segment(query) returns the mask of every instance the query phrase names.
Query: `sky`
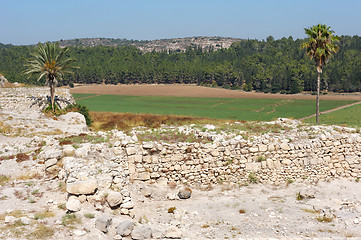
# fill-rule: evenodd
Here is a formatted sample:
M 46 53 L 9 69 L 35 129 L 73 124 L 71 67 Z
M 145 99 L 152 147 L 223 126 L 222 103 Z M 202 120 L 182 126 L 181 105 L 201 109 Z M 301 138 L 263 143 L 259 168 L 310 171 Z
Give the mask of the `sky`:
M 32 0 L 0 0 L 0 43 L 18 45 L 35 44 L 39 42 L 64 40 L 68 39 L 101 37 L 106 38 L 122 38 L 138 40 L 148 40 L 198 36 L 216 36 L 263 40 L 272 35 L 276 39 L 284 37 L 305 38 L 304 29 L 320 23 L 331 27 L 337 35 L 361 36 L 361 0 L 203 0 L 60 0 L 56 1 Z

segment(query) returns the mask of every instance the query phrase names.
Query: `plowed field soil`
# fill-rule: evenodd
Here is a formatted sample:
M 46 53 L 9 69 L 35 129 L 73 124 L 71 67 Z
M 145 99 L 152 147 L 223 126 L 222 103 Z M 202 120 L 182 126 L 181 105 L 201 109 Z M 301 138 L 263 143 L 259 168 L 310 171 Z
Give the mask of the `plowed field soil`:
M 141 96 L 162 96 L 185 97 L 203 97 L 226 98 L 251 98 L 274 99 L 315 99 L 316 96 L 302 93 L 298 94 L 276 94 L 264 93 L 246 92 L 239 90 L 230 90 L 219 88 L 214 88 L 191 85 L 173 85 L 151 84 L 143 84 L 141 85 L 89 85 L 77 86 L 71 89 L 71 93 L 99 94 L 102 95 L 118 95 Z M 333 94 L 321 95 L 319 99 L 328 100 L 361 100 L 361 93 L 353 93 L 351 94 Z

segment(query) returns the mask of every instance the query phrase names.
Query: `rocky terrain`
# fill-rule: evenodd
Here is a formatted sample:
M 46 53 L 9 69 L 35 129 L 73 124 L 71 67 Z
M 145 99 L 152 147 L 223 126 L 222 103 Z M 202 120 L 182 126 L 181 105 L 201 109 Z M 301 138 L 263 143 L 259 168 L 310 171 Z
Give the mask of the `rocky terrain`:
M 189 47 L 200 47 L 205 50 L 214 49 L 212 50 L 217 50 L 221 48 L 229 48 L 232 43 L 242 40 L 236 38 L 214 37 L 203 37 L 201 36 L 199 37 L 176 38 L 170 39 L 166 39 L 147 41 L 149 40 L 143 41 L 120 39 L 102 38 L 86 38 L 78 39 L 64 40 L 60 41 L 60 46 L 77 46 L 92 47 L 101 45 L 104 46 L 111 46 L 115 47 L 122 46 L 134 46 L 138 48 L 144 52 L 158 51 L 166 51 L 170 50 L 175 51 L 179 51 L 183 52 Z
M 59 117 L 46 116 L 40 111 L 44 106 L 44 98 L 48 93 L 48 88 L 0 88 L 0 239 L 264 239 L 361 239 L 361 233 L 360 150 L 361 137 L 358 129 L 333 126 L 310 126 L 295 120 L 282 119 L 268 123 L 237 123 L 220 126 L 206 125 L 164 126 L 159 129 L 138 128 L 125 132 L 116 129 L 106 132 L 93 132 L 86 126 L 84 117 L 78 113 L 68 113 Z M 74 102 L 67 89 L 59 88 L 56 95 L 70 103 Z

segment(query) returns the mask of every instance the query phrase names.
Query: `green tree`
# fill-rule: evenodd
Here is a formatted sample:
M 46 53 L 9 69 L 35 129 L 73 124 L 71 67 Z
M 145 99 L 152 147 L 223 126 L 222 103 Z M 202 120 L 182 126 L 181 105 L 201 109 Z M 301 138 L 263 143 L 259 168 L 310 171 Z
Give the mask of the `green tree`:
M 68 47 L 62 48 L 59 47 L 59 42 L 53 43 L 47 42 L 44 44 L 38 43 L 36 50 L 32 55 L 32 58 L 27 60 L 29 61 L 25 65 L 26 69 L 23 73 L 29 77 L 35 74 L 39 74 L 38 81 L 43 77 L 46 76 L 46 80 L 50 88 L 51 105 L 54 111 L 55 89 L 58 82 L 57 79 L 61 80 L 65 73 L 73 73 L 71 70 L 78 67 L 73 66 L 73 63 L 77 60 L 74 58 L 65 57 L 68 50 Z
M 318 24 L 309 28 L 305 28 L 305 32 L 308 36 L 307 42 L 303 43 L 301 47 L 306 49 L 307 55 L 312 59 L 314 59 L 317 70 L 317 86 L 316 109 L 316 123 L 319 124 L 319 103 L 320 81 L 320 76 L 322 72 L 323 67 L 331 57 L 333 53 L 337 53 L 339 49 L 338 45 L 336 44 L 339 40 L 339 38 L 333 35 L 334 31 L 329 27 L 325 25 Z

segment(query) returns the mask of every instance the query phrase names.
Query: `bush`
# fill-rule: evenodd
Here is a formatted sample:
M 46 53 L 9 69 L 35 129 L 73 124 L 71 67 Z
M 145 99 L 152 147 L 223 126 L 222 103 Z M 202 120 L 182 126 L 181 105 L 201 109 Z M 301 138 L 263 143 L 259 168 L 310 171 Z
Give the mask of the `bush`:
M 85 118 L 87 126 L 91 126 L 92 122 L 93 122 L 89 113 L 89 109 L 85 106 L 78 104 L 74 104 L 76 105 L 68 105 L 65 110 L 67 111 L 65 112 L 78 112 L 82 114 Z

